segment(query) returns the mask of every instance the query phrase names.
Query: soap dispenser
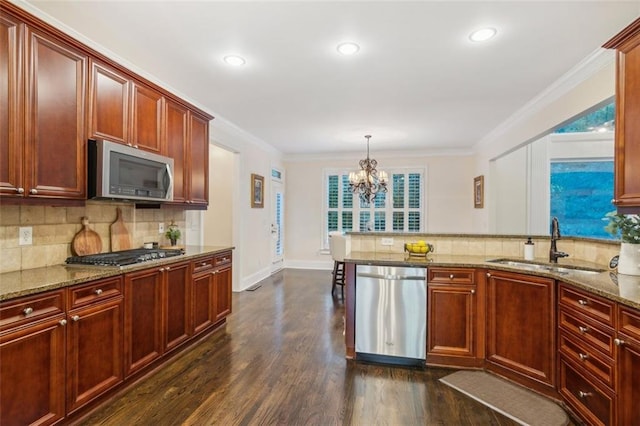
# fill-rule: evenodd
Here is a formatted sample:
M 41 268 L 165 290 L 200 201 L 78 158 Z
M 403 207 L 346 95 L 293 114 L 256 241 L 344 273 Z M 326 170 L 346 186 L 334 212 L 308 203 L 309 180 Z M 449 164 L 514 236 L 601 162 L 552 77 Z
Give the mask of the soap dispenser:
M 531 239 L 531 237 L 528 237 L 528 238 L 524 245 L 524 259 L 530 261 L 534 260 L 534 244 Z

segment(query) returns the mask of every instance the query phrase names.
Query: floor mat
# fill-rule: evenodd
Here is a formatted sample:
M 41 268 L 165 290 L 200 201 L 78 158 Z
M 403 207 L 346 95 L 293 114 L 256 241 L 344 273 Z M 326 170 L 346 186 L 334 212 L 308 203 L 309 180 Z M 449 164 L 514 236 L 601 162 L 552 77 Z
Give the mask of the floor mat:
M 521 424 L 535 426 L 566 426 L 569 422 L 569 418 L 560 406 L 549 400 L 529 390 L 482 371 L 459 371 L 439 379 L 440 381 L 470 397 Z

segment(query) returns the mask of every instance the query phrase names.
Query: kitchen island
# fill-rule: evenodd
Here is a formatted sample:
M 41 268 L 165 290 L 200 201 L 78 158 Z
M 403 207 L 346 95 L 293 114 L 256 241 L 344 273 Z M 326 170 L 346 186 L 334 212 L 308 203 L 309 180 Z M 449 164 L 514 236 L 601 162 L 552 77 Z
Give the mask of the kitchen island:
M 345 333 L 346 355 L 347 359 L 357 359 L 355 344 L 356 285 L 356 265 L 410 266 L 427 268 L 427 332 L 426 365 L 485 369 L 560 401 L 580 418 L 591 424 L 630 424 L 624 420 L 640 418 L 640 407 L 631 403 L 640 399 L 640 385 L 636 372 L 640 370 L 640 277 L 613 274 L 608 271 L 595 272 L 599 265 L 567 260 L 559 263 L 562 268 L 542 269 L 513 258 L 513 264 L 496 262 L 494 258 L 470 255 L 430 255 L 426 257 L 416 257 L 401 253 L 354 252 L 345 257 Z M 537 259 L 538 263 L 546 263 L 544 259 Z

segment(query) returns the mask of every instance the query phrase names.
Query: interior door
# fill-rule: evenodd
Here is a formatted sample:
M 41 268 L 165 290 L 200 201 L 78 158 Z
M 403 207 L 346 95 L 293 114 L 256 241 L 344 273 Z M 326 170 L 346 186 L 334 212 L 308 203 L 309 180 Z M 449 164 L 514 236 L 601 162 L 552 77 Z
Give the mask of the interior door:
M 283 218 L 284 212 L 284 196 L 283 185 L 280 179 L 273 179 L 271 187 L 271 203 L 272 207 L 271 218 L 271 238 L 272 236 L 271 252 L 272 266 L 271 271 L 272 273 L 282 269 L 283 265 L 284 245 L 284 222 Z

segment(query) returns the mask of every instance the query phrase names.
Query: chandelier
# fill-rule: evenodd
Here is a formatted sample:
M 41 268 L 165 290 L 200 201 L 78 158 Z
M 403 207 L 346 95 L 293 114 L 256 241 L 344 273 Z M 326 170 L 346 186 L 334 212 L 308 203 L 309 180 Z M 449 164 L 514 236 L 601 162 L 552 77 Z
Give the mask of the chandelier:
M 377 172 L 377 160 L 369 158 L 369 140 L 372 135 L 366 135 L 367 143 L 367 158 L 359 161 L 360 170 L 356 172 L 350 172 L 349 177 L 349 184 L 353 194 L 358 193 L 360 200 L 364 203 L 372 203 L 379 192 L 386 193 L 388 177 L 386 172 L 382 171 Z

